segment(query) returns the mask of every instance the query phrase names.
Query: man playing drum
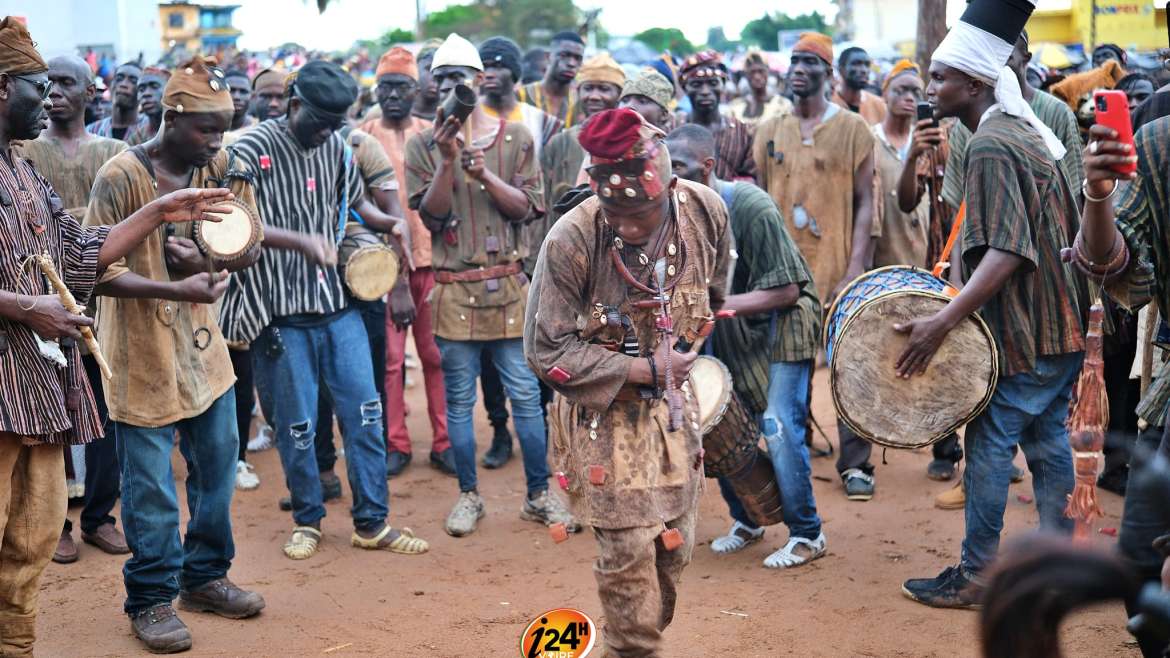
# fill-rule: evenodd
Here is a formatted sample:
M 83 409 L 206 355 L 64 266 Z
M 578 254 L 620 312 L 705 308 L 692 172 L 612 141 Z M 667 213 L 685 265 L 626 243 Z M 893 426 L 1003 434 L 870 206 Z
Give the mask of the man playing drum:
M 233 619 L 256 615 L 265 605 L 260 595 L 239 589 L 226 576 L 234 554 L 230 515 L 239 440 L 235 423 L 234 375 L 213 304 L 227 289 L 226 272 L 208 272 L 210 260 L 196 251 L 178 250 L 157 231 L 131 253 L 105 270 L 99 286 L 98 337 L 115 374 L 104 389 L 122 474 L 122 515 L 132 556 L 123 570 L 127 596 L 124 607 L 136 636 L 152 651 L 167 652 L 191 647 L 191 634 L 170 608 L 177 594 L 184 609 L 213 612 Z M 161 194 L 185 187 L 229 187 L 243 206 L 255 207 L 249 184 L 228 176 L 228 156 L 220 150 L 222 134 L 230 123 L 231 99 L 219 69 L 209 69 L 198 55 L 178 69 L 162 94 L 166 127 L 149 141 L 115 157 L 101 169 L 95 181 L 84 221 L 91 226 L 116 225 Z M 180 515 L 170 463 L 176 430 L 190 474 L 186 482 L 191 517 L 184 542 L 180 543 Z M 260 249 L 256 248 L 231 266 L 239 269 L 252 263 Z
M 906 596 L 932 607 L 970 608 L 979 605 L 980 574 L 996 557 L 1012 468 L 1012 446 L 1019 444 L 1031 469 L 1041 529 L 1069 533 L 1073 523 L 1062 513 L 1075 480 L 1065 424 L 1072 385 L 1080 370 L 1084 345 L 1085 281 L 1060 261 L 1061 250 L 1069 246 L 1077 227 L 1078 203 L 1058 162 L 1066 151 L 1058 138 L 1038 119 L 1022 96 L 1016 76 L 1004 66 L 1033 7 L 1027 0 L 975 0 L 933 55 L 928 92 L 939 117 L 956 117 L 974 133 L 969 144 L 965 180 L 967 217 L 960 247 L 967 285 L 941 312 L 894 327 L 909 338 L 896 367 L 900 377 L 922 374 L 947 334 L 970 314 L 978 310 L 991 330 L 1001 354 L 1001 374 L 987 409 L 966 426 L 966 529 L 959 566 L 949 567 L 935 578 L 907 580 L 902 589 Z
M 720 321 L 711 339 L 714 355 L 726 364 L 733 375 L 735 392 L 753 413 L 758 414 L 779 488 L 783 514 L 791 536 L 786 544 L 764 560 L 764 567 L 790 568 L 823 556 L 826 544 L 812 489 L 810 460 L 805 436 L 809 407 L 809 388 L 820 330 L 820 308 L 808 266 L 790 238 L 777 207 L 768 195 L 751 183 L 727 183 L 713 176 L 715 141 L 711 133 L 701 126 L 686 124 L 666 137 L 673 170 L 678 177 L 713 188 L 725 199 L 738 256 L 723 310 L 735 310 L 737 317 Z M 729 506 L 734 523 L 727 535 L 712 540 L 711 549 L 718 554 L 732 554 L 761 539 L 765 531 L 751 520 L 725 478 L 719 478 L 720 490 Z
M 692 342 L 724 298 L 730 236 L 723 202 L 708 187 L 671 178 L 670 161 L 659 131 L 630 109 L 615 109 L 590 117 L 578 139 L 591 158 L 590 183 L 597 194 L 561 217 L 544 243 L 534 275 L 525 327 L 525 353 L 530 366 L 557 392 L 549 416 L 554 465 L 581 521 L 593 527 L 600 555 L 593 567 L 606 620 L 606 651 L 616 657 L 660 655 L 661 633 L 673 618 L 677 584 L 692 552 L 702 463 L 698 403 L 687 378 L 697 355 L 673 349 L 677 340 Z
M 351 307 L 336 265 L 335 245 L 340 242 L 351 207 L 372 230 L 391 231 L 398 222 L 377 209 L 364 194 L 361 176 L 338 130 L 344 124 L 346 111 L 357 98 L 356 82 L 336 65 L 314 60 L 300 69 L 291 85 L 287 116 L 263 122 L 243 135 L 231 149 L 254 180 L 257 205 L 265 224 L 265 245 L 310 245 L 309 255 L 290 251 L 266 251 L 255 266 L 237 274 L 237 283 L 225 298 L 223 321 L 229 340 L 250 342 L 258 392 L 265 415 L 274 425 L 277 446 L 291 495 L 294 528 L 283 550 L 290 559 L 307 559 L 317 552 L 325 509 L 314 446 L 319 386 L 327 385 L 341 427 L 353 504 L 354 547 L 406 554 L 424 553 L 429 546 L 406 529 L 398 530 L 387 524 L 388 498 L 382 405 L 375 384 L 369 349 L 351 349 L 368 343 L 360 313 Z

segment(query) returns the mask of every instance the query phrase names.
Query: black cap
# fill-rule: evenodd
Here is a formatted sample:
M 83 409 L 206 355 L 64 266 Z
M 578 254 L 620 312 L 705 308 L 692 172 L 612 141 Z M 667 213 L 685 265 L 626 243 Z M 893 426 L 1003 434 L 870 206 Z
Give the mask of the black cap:
M 294 96 L 315 109 L 332 114 L 339 115 L 345 114 L 348 109 L 358 98 L 358 87 L 352 77 L 337 65 L 323 60 L 315 60 L 306 64 L 296 73 L 293 88 Z

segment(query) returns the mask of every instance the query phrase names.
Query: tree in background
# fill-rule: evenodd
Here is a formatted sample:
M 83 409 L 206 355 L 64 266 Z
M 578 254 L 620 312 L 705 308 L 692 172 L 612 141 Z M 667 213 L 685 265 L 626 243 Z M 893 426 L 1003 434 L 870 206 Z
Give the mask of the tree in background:
M 688 55 L 694 53 L 696 48 L 678 28 L 653 28 L 634 35 L 634 39 L 643 43 L 652 49 L 659 52 L 668 50 L 677 55 Z
M 581 12 L 577 9 L 572 0 L 477 0 L 471 4 L 453 5 L 427 16 L 423 24 L 424 38 L 444 38 L 453 31 L 475 42 L 491 36 L 501 35 L 511 38 L 523 46 L 542 45 L 553 34 L 564 29 L 576 29 Z
M 719 52 L 726 52 L 734 50 L 738 47 L 738 42 L 732 41 L 727 38 L 722 27 L 713 27 L 708 29 L 707 42 L 708 47 Z
M 831 35 L 833 31 L 819 12 L 814 11 L 810 14 L 805 14 L 793 17 L 783 12 L 777 12 L 773 14 L 767 14 L 746 24 L 741 33 L 741 40 L 745 43 L 757 46 L 766 51 L 775 51 L 779 50 L 778 34 L 780 30 L 806 30 L 820 32 Z

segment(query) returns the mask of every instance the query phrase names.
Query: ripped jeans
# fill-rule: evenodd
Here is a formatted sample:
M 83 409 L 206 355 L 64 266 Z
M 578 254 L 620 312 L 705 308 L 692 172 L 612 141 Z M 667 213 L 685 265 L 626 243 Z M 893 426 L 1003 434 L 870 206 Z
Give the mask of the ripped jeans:
M 346 469 L 353 500 L 351 510 L 355 528 L 365 531 L 378 529 L 389 514 L 383 415 L 362 319 L 356 310 L 348 309 L 314 324 L 279 324 L 267 327 L 251 346 L 258 395 L 265 416 L 274 428 L 276 441 L 293 507 L 292 515 L 297 525 L 316 524 L 326 515 L 314 446 L 317 423 L 319 382 L 327 387 L 340 427 L 346 460 Z

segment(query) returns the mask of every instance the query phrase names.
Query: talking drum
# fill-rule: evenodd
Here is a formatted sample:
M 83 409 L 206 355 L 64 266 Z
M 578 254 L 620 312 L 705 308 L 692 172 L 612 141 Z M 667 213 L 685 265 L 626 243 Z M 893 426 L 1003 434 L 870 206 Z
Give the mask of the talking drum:
M 725 365 L 714 357 L 700 356 L 692 368 L 690 383 L 694 390 L 699 408 L 701 431 L 703 435 L 704 470 L 707 477 L 723 477 L 734 490 L 752 521 L 762 526 L 780 523 L 782 518 L 778 484 L 767 452 L 758 448 L 759 429 L 733 390 L 731 376 Z
M 374 233 L 360 224 L 352 223 L 346 226 L 345 236 L 338 247 L 338 268 L 351 294 L 359 300 L 368 301 L 379 300 L 389 292 L 397 280 L 399 272 L 399 260 L 394 251 Z
M 218 216 L 222 218 L 219 222 L 197 221 L 194 227 L 194 240 L 203 252 L 220 261 L 231 261 L 242 257 L 261 240 L 263 235 L 259 216 L 250 208 L 236 201 L 226 201 L 215 205 L 230 208 L 230 212 Z
M 955 293 L 946 282 L 921 269 L 897 266 L 876 269 L 852 281 L 830 307 L 824 334 L 833 398 L 840 419 L 859 436 L 885 447 L 909 449 L 927 446 L 945 437 L 977 416 L 988 405 L 998 377 L 998 355 L 995 343 L 984 321 L 974 313 L 949 332 L 923 375 L 902 379 L 897 376 L 895 366 L 907 342 L 907 335 L 896 332 L 893 325 L 931 316 L 944 307 Z

